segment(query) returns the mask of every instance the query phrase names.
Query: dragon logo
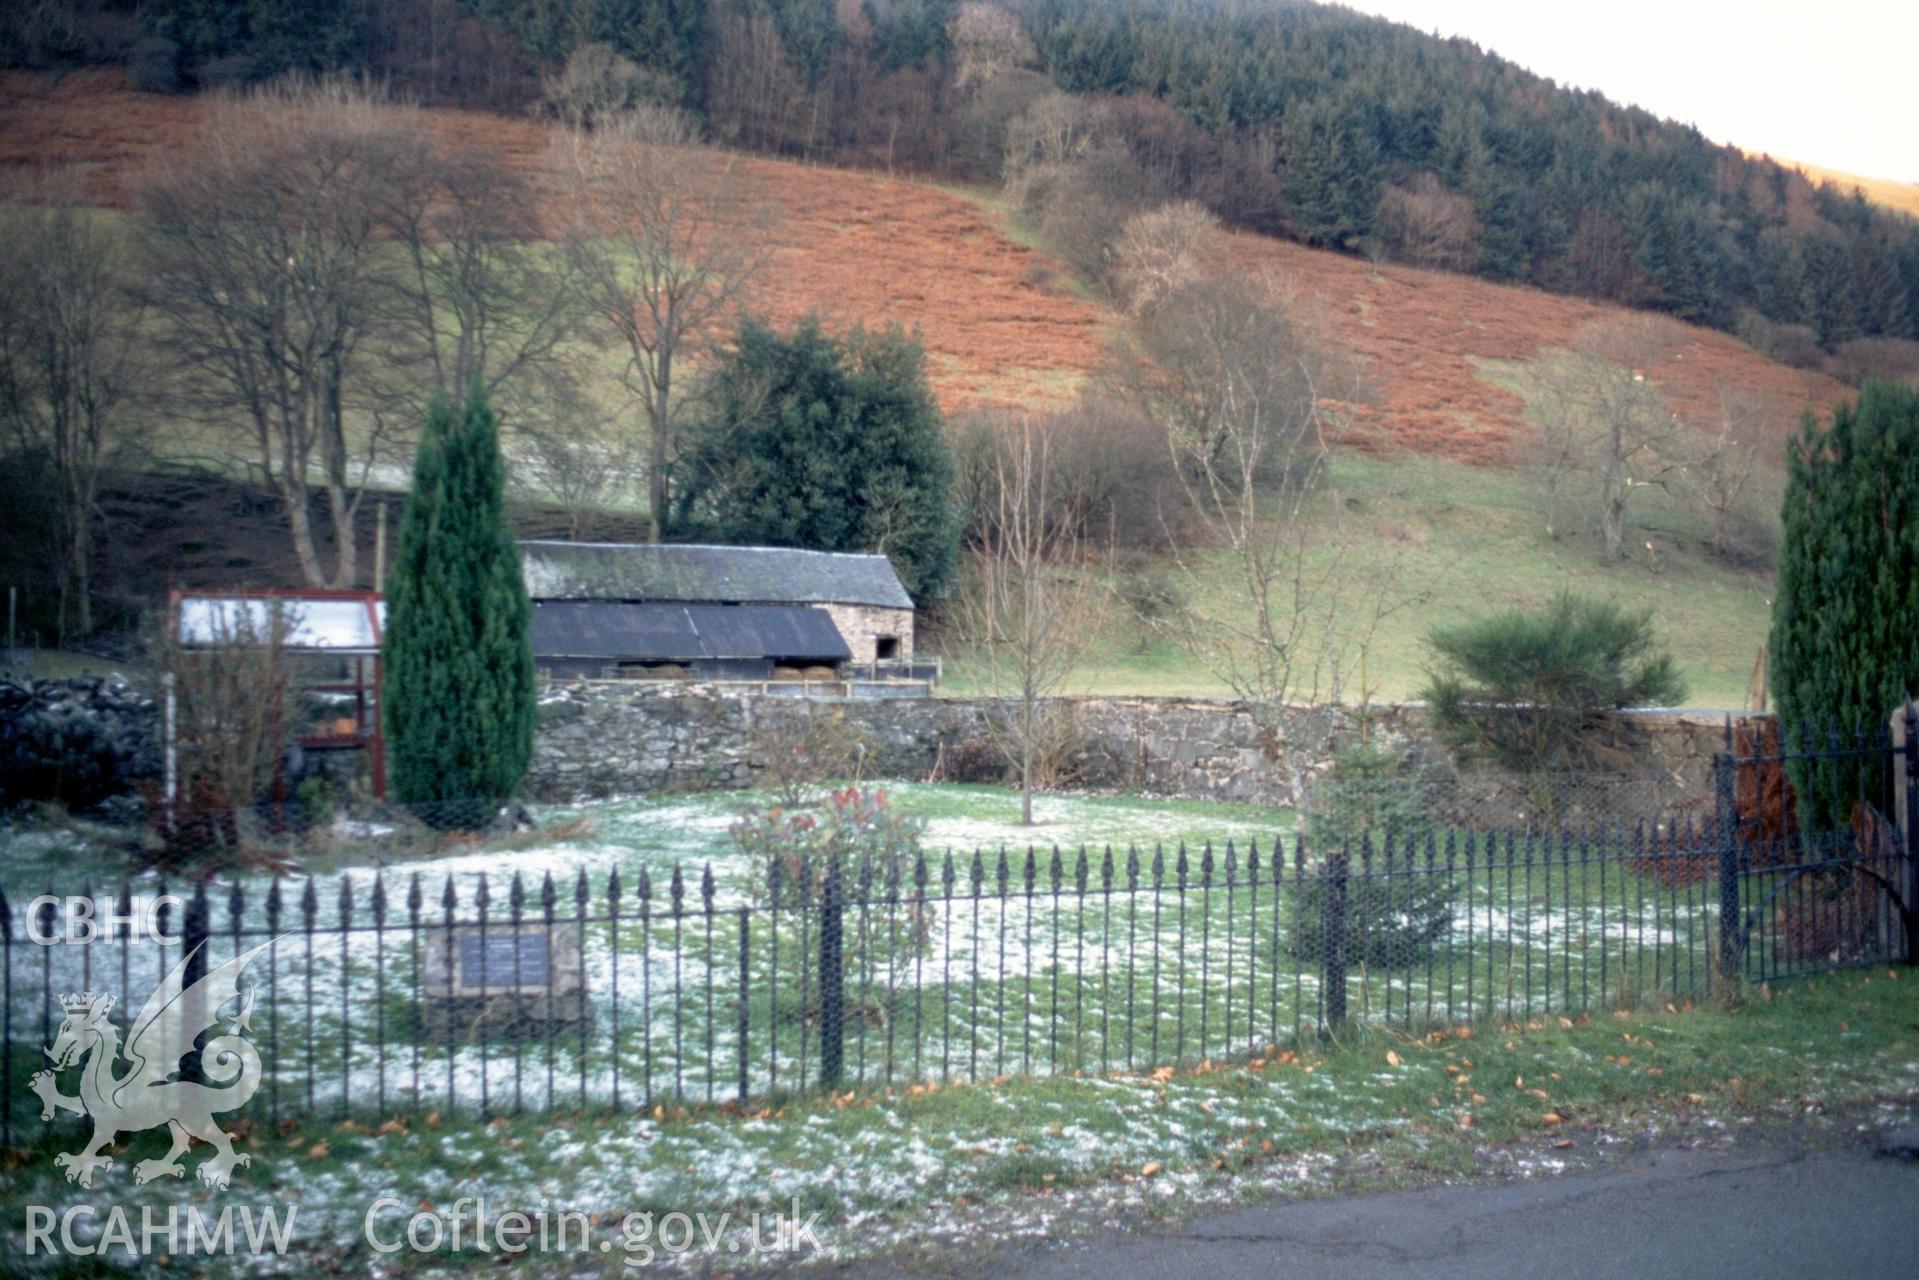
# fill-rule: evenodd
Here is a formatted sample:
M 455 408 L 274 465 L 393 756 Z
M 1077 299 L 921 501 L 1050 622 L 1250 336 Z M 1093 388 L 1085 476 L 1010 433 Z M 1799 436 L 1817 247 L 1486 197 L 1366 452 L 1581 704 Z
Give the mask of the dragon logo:
M 55 1157 L 69 1181 L 91 1188 L 93 1172 L 113 1162 L 100 1152 L 121 1133 L 167 1126 L 172 1146 L 164 1158 L 141 1160 L 133 1168 L 136 1183 L 185 1175 L 180 1158 L 196 1139 L 216 1148 L 197 1168 L 199 1179 L 209 1187 L 226 1188 L 235 1166 L 251 1164 L 251 1156 L 234 1152 L 231 1136 L 216 1124 L 212 1115 L 241 1107 L 253 1096 L 263 1076 L 260 1054 L 245 1035 L 253 1005 L 253 988 L 240 992 L 238 982 L 247 964 L 271 943 L 238 954 L 188 986 L 185 974 L 199 947 L 182 958 L 150 996 L 130 1027 L 125 1048 L 126 1071 L 114 1074 L 122 1055 L 118 1029 L 108 1020 L 114 997 L 89 993 L 61 997 L 64 1018 L 53 1046 L 45 1050 L 54 1067 L 34 1074 L 28 1086 L 42 1101 L 41 1119 L 51 1120 L 59 1110 L 91 1117 L 94 1131 L 81 1151 Z M 177 1079 L 183 1057 L 194 1052 L 200 1035 L 216 1026 L 219 1010 L 232 1001 L 240 1005 L 224 1034 L 213 1036 L 198 1048 L 202 1081 Z M 71 1066 L 80 1069 L 79 1096 L 60 1094 L 55 1075 Z

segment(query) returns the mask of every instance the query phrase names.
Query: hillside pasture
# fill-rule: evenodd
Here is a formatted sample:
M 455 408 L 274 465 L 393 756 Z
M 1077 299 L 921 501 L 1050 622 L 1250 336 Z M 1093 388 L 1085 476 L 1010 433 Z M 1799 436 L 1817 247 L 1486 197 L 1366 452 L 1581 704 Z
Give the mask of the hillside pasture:
M 1417 598 L 1389 619 L 1369 646 L 1366 684 L 1376 697 L 1410 696 L 1421 686 L 1425 631 L 1479 609 L 1539 603 L 1563 586 L 1653 608 L 1692 685 L 1695 705 L 1742 705 L 1767 620 L 1769 575 L 1720 562 L 1708 552 L 1709 523 L 1693 503 L 1658 491 L 1637 500 L 1628 561 L 1606 565 L 1584 535 L 1545 537 L 1537 484 L 1526 468 L 1532 444 L 1525 369 L 1619 309 L 1457 275 L 1376 263 L 1254 235 L 1224 232 L 1211 248 L 1214 261 L 1285 291 L 1360 361 L 1363 385 L 1349 442 L 1334 466 L 1337 491 L 1364 532 L 1353 567 L 1368 581 L 1397 566 Z M 948 413 L 983 407 L 1051 409 L 1068 401 L 1126 348 L 1126 324 L 1095 285 L 1062 268 L 998 193 L 759 158 L 697 153 L 689 162 L 736 164 L 756 197 L 781 209 L 776 246 L 754 304 L 783 324 L 816 310 L 833 330 L 898 321 L 921 335 L 932 388 Z M 201 473 L 246 465 L 225 441 L 172 421 L 155 444 L 171 464 L 163 474 L 118 476 L 105 502 L 113 548 L 103 582 L 129 597 L 154 580 L 257 585 L 293 581 L 274 503 Z M 116 71 L 93 70 L 53 80 L 17 72 L 0 75 L 0 178 L 16 191 L 38 165 L 75 163 L 104 209 L 127 210 L 145 168 L 185 153 L 206 110 L 197 99 L 132 93 Z M 1825 412 L 1846 390 L 1832 379 L 1772 362 L 1719 332 L 1670 322 L 1668 356 L 1648 374 L 1683 416 L 1707 421 L 1727 386 L 1761 407 L 1780 435 L 1806 411 Z M 1073 685 L 1090 691 L 1186 695 L 1222 692 L 1213 676 L 1162 638 L 1141 646 L 1138 625 L 1122 614 L 1104 626 Z M 418 118 L 447 141 L 489 145 L 530 177 L 542 173 L 554 131 L 536 120 L 432 108 Z M 1190 594 L 1225 605 L 1232 593 L 1225 565 L 1199 552 Z M 611 504 L 594 535 L 630 537 L 643 504 L 637 492 Z M 534 487 L 522 486 L 521 530 L 549 534 L 565 531 Z M 397 496 L 406 482 L 404 450 L 377 467 L 374 482 Z M 1766 442 L 1760 468 L 1775 486 L 1782 442 Z M 956 691 L 975 687 L 964 657 L 950 666 Z

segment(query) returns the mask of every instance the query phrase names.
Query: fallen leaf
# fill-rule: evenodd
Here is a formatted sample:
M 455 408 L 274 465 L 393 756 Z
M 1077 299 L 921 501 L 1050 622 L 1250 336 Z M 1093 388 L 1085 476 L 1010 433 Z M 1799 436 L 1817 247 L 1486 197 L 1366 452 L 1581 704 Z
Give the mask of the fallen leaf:
M 1574 1025 L 1573 1021 L 1569 1018 L 1562 1016 L 1558 1020 L 1559 1024 L 1562 1029 L 1572 1029 Z
M 1541 1123 L 1548 1127 L 1557 1126 L 1563 1122 L 1563 1117 L 1555 1112 L 1549 1112 L 1541 1117 Z
M 1689 1104 L 1698 1105 L 1704 1103 L 1704 1096 L 1698 1093 L 1687 1093 L 1686 1100 Z
M 1566 1149 L 1571 1148 L 1574 1144 L 1570 1138 L 1561 1139 L 1553 1143 L 1554 1149 Z
M 1160 1162 L 1155 1161 L 1148 1163 L 1141 1168 L 1140 1173 L 1140 1177 L 1152 1177 L 1158 1174 L 1161 1170 L 1162 1166 Z
M 1173 1067 L 1161 1067 L 1152 1072 L 1151 1078 L 1158 1081 L 1167 1081 L 1173 1078 L 1175 1072 Z
M 1396 1051 L 1388 1050 L 1386 1057 L 1389 1064 L 1396 1067 L 1401 1065 L 1401 1060 Z
M 313 1159 L 324 1159 L 331 1153 L 329 1143 L 324 1138 L 310 1145 L 306 1153 L 307 1157 Z

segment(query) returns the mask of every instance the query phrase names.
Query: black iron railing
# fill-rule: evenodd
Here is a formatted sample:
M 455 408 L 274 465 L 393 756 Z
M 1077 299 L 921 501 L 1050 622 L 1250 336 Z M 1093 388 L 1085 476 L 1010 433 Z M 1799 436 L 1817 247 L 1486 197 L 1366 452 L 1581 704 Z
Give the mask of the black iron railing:
M 189 956 L 194 976 L 260 947 L 245 972 L 255 997 L 247 1030 L 265 1070 L 250 1107 L 266 1116 L 439 1111 L 447 1116 L 761 1102 L 801 1091 L 878 1089 L 1045 1073 L 1104 1074 L 1263 1054 L 1363 1023 L 1405 1030 L 1701 999 L 1734 982 L 1769 981 L 1828 968 L 1913 961 L 1912 852 L 1896 824 L 1769 831 L 1765 812 L 1743 799 L 1757 770 L 1791 765 L 1787 751 L 1753 751 L 1718 761 L 1715 813 L 1676 822 L 1501 833 L 1438 827 L 1327 846 L 1294 836 L 1244 843 L 1004 849 L 881 860 L 780 857 L 723 881 L 711 867 L 435 876 L 371 870 L 247 883 L 201 880 L 170 901 L 166 883 L 119 884 L 93 912 L 93 940 L 75 941 L 61 890 L 0 904 L 4 1023 L 0 1142 L 14 1142 L 40 1109 L 26 1085 L 62 1026 L 64 995 L 112 993 L 125 1028 L 156 986 Z M 1912 749 L 1883 743 L 1847 756 L 1918 779 Z

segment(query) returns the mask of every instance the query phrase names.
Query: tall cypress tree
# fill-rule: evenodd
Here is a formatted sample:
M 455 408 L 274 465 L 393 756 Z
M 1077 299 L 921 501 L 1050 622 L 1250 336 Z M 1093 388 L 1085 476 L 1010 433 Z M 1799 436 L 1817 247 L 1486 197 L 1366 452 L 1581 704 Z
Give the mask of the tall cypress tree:
M 418 807 L 428 823 L 449 828 L 477 828 L 519 786 L 531 757 L 537 710 L 530 632 L 531 612 L 515 541 L 504 511 L 505 474 L 495 418 L 477 382 L 459 414 L 441 399 L 431 405 L 416 459 L 413 488 L 403 514 L 387 598 L 383 712 L 394 798 Z
M 1789 448 L 1783 539 L 1771 637 L 1771 677 L 1785 742 L 1795 752 L 1805 735 L 1822 747 L 1833 730 L 1849 745 L 1856 731 L 1875 739 L 1878 729 L 1906 694 L 1919 688 L 1919 514 L 1919 393 L 1895 382 L 1867 382 L 1856 402 L 1839 404 L 1829 427 L 1821 431 L 1808 414 L 1801 436 Z M 1865 771 L 1834 762 L 1815 768 L 1801 764 L 1792 771 L 1803 818 L 1816 827 L 1837 827 L 1849 822 L 1853 801 L 1860 796 L 1884 810 L 1887 781 L 1877 764 Z

